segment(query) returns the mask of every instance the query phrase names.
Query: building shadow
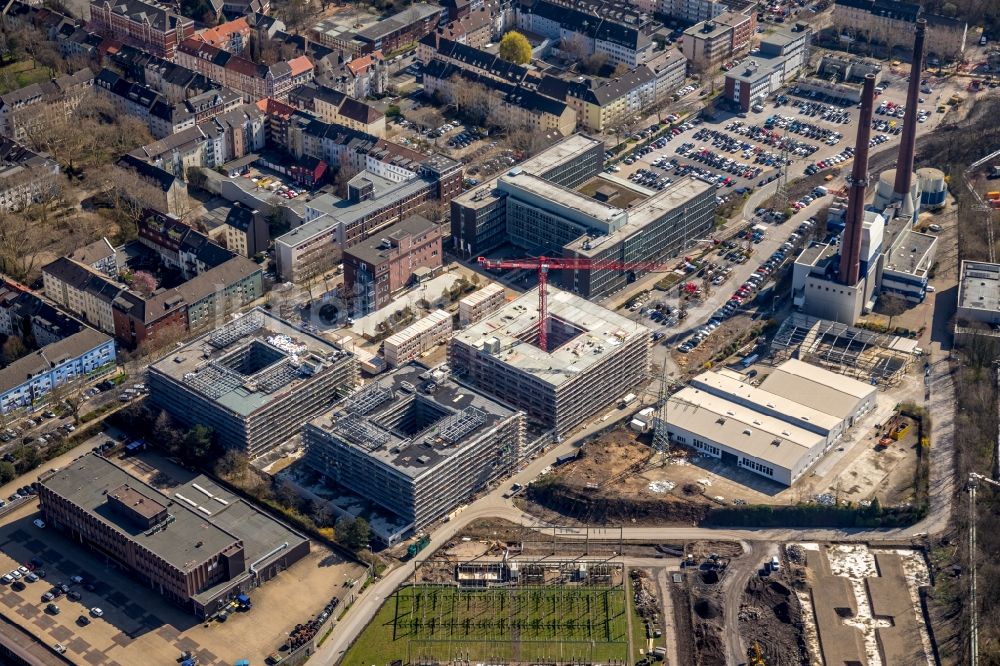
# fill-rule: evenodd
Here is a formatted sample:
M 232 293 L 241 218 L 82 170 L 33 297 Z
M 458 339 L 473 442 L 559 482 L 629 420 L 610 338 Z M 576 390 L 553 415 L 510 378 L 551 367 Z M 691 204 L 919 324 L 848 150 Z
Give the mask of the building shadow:
M 26 585 L 24 590 L 16 593 L 7 586 L 2 594 L 9 607 L 26 605 L 38 607 L 34 618 L 48 617 L 44 610 L 47 604 L 43 597 L 57 582 L 70 586 L 70 593 L 81 595 L 77 601 L 64 594 L 53 601 L 60 609 L 59 615 L 50 619 L 65 627 L 75 627 L 77 617 L 86 616 L 93 622 L 104 622 L 116 628 L 120 634 L 113 639 L 122 646 L 150 632 L 157 632 L 170 642 L 199 623 L 194 616 L 171 604 L 141 581 L 131 576 L 111 557 L 76 542 L 50 525 L 41 530 L 31 522 L 40 514 L 33 513 L 0 526 L 0 551 L 17 563 L 26 564 L 33 560 L 40 561 L 44 578 Z M 100 618 L 90 617 L 89 609 L 99 608 L 104 612 Z M 38 621 L 28 621 L 30 628 L 37 631 L 45 629 Z M 75 636 L 86 641 L 88 633 L 83 629 Z M 80 576 L 84 582 L 72 583 L 72 576 Z M 15 594 L 19 595 L 20 599 L 10 597 Z
M 738 468 L 721 460 L 707 456 L 693 456 L 687 459 L 691 465 L 738 484 L 745 486 L 750 490 L 771 497 L 776 497 L 779 493 L 788 489 L 788 487 L 765 478 L 752 472 Z M 713 497 L 717 495 L 711 486 L 706 486 L 704 492 L 706 496 Z M 726 502 L 731 503 L 733 497 L 725 497 Z

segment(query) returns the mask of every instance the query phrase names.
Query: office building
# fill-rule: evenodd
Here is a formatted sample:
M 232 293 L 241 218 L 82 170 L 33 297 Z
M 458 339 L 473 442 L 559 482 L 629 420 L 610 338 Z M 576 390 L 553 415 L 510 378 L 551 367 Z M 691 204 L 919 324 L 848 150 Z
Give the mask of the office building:
M 538 346 L 538 289 L 527 292 L 477 323 L 456 334 L 448 347 L 451 368 L 480 389 L 525 411 L 531 419 L 563 435 L 593 416 L 641 382 L 649 369 L 650 331 L 643 326 L 570 293 L 549 286 L 548 290 L 548 316 L 545 322 L 549 348 L 545 351 Z
M 451 199 L 451 236 L 454 250 L 463 256 L 470 257 L 483 254 L 503 244 L 507 240 L 506 207 L 505 196 L 498 189 L 499 176 Z M 572 188 L 580 185 L 598 175 L 604 166 L 604 142 L 583 134 L 575 134 L 546 149 L 518 166 L 522 173 L 535 174 L 556 185 Z
M 776 92 L 797 75 L 808 62 L 808 46 L 810 34 L 808 30 L 780 30 L 762 37 L 758 52 L 747 58 L 738 66 L 726 73 L 724 97 L 744 112 Z
M 176 349 L 149 368 L 150 401 L 155 408 L 164 410 L 182 424 L 209 426 L 224 447 L 243 451 L 253 458 L 263 454 L 297 434 L 304 422 L 321 411 L 332 401 L 351 393 L 359 382 L 357 362 L 353 355 L 258 308 Z
M 116 564 L 146 586 L 203 620 L 215 614 L 228 604 L 277 575 L 309 553 L 309 539 L 201 475 L 170 489 L 169 494 L 152 487 L 102 456 L 90 452 L 40 477 L 38 496 L 43 519 L 49 527 L 66 533 L 70 540 L 95 550 L 101 558 Z
M 441 372 L 427 370 L 413 363 L 380 377 L 362 391 L 341 402 L 306 425 L 303 432 L 307 450 L 305 462 L 336 483 L 403 518 L 416 531 L 441 518 L 509 474 L 534 453 L 526 439 L 524 414 Z

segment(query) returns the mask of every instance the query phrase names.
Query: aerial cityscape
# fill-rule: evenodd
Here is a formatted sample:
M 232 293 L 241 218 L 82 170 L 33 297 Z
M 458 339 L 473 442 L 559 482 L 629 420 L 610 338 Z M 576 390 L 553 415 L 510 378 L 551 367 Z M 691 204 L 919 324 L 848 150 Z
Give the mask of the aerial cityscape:
M 34 666 L 987 666 L 1000 661 L 1000 445 L 1000 199 L 1000 2 L 993 0 L 249 0 L 7 0 L 0 8 L 0 665 Z

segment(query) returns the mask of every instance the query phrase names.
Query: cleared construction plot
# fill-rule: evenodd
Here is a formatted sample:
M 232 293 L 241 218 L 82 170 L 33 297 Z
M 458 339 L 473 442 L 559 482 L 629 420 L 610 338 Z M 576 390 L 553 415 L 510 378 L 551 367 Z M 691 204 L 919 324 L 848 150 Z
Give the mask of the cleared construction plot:
M 791 568 L 804 576 L 806 585 L 797 587 L 796 592 L 803 609 L 806 638 L 811 654 L 821 655 L 824 664 L 864 664 L 868 666 L 937 665 L 921 608 L 919 588 L 929 584 L 928 570 L 921 552 L 908 549 L 871 549 L 863 544 L 839 544 L 825 545 L 805 543 L 789 546 L 788 557 Z
M 345 655 L 344 664 L 379 664 L 402 658 L 404 663 L 443 662 L 460 659 L 476 662 L 531 663 L 626 663 L 629 647 L 629 603 L 621 575 L 594 577 L 594 583 L 534 584 L 520 583 L 504 587 L 474 587 L 484 580 L 473 575 L 467 566 L 481 567 L 484 577 L 500 570 L 504 565 L 471 562 L 458 566 L 459 584 L 443 585 L 414 584 L 402 587 L 388 599 L 371 623 Z M 545 580 L 547 564 L 523 564 L 519 576 L 530 579 L 536 574 Z

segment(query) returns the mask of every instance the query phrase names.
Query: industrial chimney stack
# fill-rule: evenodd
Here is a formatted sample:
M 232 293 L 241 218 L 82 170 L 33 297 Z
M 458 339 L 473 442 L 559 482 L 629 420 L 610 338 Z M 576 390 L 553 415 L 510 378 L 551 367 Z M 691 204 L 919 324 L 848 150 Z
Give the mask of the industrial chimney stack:
M 859 282 L 860 260 L 864 214 L 865 193 L 868 182 L 868 160 L 874 102 L 875 76 L 869 73 L 864 79 L 852 174 L 849 179 L 849 190 L 844 232 L 842 236 L 839 276 L 841 283 L 853 287 Z
M 912 184 L 918 104 L 922 71 L 923 53 L 926 25 L 926 19 L 921 18 L 917 21 L 916 28 L 912 64 L 908 84 L 905 113 L 898 159 L 896 168 L 894 190 L 895 197 L 904 200 L 909 196 Z

